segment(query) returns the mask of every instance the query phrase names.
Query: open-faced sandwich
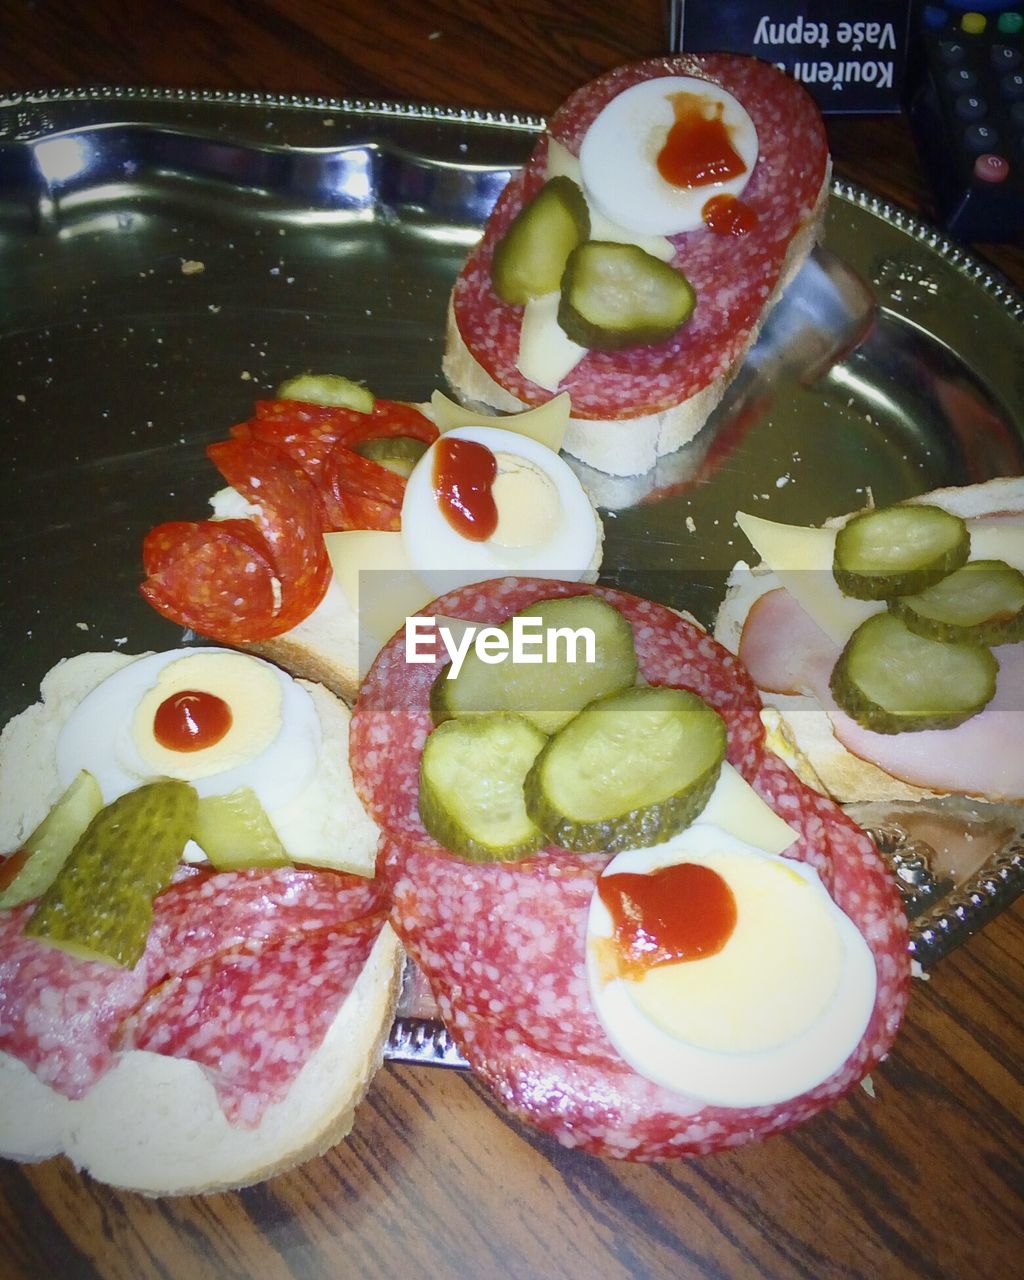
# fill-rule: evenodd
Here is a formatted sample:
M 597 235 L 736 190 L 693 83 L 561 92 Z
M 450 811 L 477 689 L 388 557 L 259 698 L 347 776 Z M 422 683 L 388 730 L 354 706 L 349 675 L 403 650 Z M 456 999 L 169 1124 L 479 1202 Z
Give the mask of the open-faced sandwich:
M 297 681 L 252 655 L 217 649 L 183 649 L 137 656 L 90 652 L 60 663 L 43 679 L 41 700 L 9 722 L 0 740 L 0 967 L 0 1154 L 28 1162 L 62 1153 L 102 1181 L 156 1195 L 245 1186 L 319 1153 L 343 1138 L 380 1058 L 396 1005 L 403 955 L 387 917 L 387 898 L 374 874 L 379 832 L 356 798 L 347 761 L 349 710 L 322 687 Z
M 804 88 L 767 63 L 734 54 L 658 58 L 620 67 L 580 89 L 555 113 L 525 168 L 508 183 L 453 289 L 443 370 L 459 399 L 505 413 L 541 403 L 559 389 L 571 393 L 573 411 L 564 448 L 600 471 L 623 475 L 642 473 L 697 434 L 725 392 L 767 315 L 821 233 L 831 175 L 826 136 L 819 112 Z
M 255 651 L 298 675 L 321 682 L 351 703 L 359 683 L 362 652 L 373 654 L 407 616 L 452 584 L 515 570 L 593 580 L 600 564 L 604 532 L 594 504 L 558 452 L 570 412 L 566 396 L 532 412 L 495 420 L 464 411 L 438 393 L 428 405 L 377 399 L 364 387 L 334 375 L 299 375 L 206 452 L 228 486 L 214 494 L 212 519 L 163 523 L 145 538 L 143 594 L 159 612 L 199 635 Z M 360 600 L 360 578 L 368 582 L 375 590 Z
M 385 834 L 381 868 L 393 895 L 392 922 L 430 984 L 450 1033 L 475 1071 L 514 1115 L 569 1145 L 601 1155 L 648 1160 L 736 1146 L 801 1123 L 856 1085 L 892 1045 L 908 995 L 907 924 L 897 891 L 870 839 L 829 800 L 804 784 L 766 746 L 757 690 L 739 662 L 704 631 L 668 608 L 611 589 L 508 577 L 446 594 L 384 648 L 365 681 L 353 714 L 350 744 L 354 785 Z
M 761 559 L 753 569 L 737 565 L 716 624 L 716 636 L 743 661 L 766 701 L 781 711 L 799 749 L 830 794 L 843 802 L 911 799 L 948 794 L 1012 801 L 1024 801 L 1024 478 L 1006 478 L 960 488 L 941 489 L 894 506 L 829 520 L 823 528 L 798 528 L 740 514 L 737 521 Z

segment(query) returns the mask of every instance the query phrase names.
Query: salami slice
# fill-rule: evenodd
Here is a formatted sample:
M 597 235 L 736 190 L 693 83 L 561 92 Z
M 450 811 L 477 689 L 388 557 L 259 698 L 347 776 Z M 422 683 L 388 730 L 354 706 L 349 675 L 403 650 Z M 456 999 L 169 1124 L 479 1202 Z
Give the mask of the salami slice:
M 675 248 L 674 265 L 684 272 L 696 291 L 697 303 L 692 317 L 669 341 L 616 352 L 590 351 L 559 385 L 571 394 L 573 417 L 603 420 L 638 417 L 675 406 L 735 370 L 755 334 L 762 312 L 779 283 L 790 244 L 812 213 L 828 172 L 827 140 L 820 115 L 804 88 L 765 62 L 731 55 L 682 55 L 626 65 L 603 76 L 574 93 L 549 121 L 549 134 L 576 156 L 588 127 L 611 98 L 640 81 L 666 75 L 695 76 L 719 85 L 740 100 L 757 129 L 759 158 L 742 198 L 757 214 L 757 226 L 740 237 L 718 235 L 704 228 L 670 237 Z M 526 404 L 541 404 L 552 393 L 527 380 L 517 368 L 522 308 L 505 303 L 491 287 L 491 268 L 495 247 L 520 209 L 537 193 L 546 178 L 547 137 L 539 141 L 524 171 L 508 184 L 489 219 L 484 236 L 456 281 L 452 302 L 459 333 L 473 357 L 499 385 Z
M 353 776 L 389 837 L 382 862 L 392 890 L 392 923 L 430 983 L 446 1024 L 472 1066 L 514 1114 L 568 1144 L 599 1154 L 644 1160 L 709 1151 L 771 1134 L 809 1117 L 849 1089 L 890 1048 L 908 997 L 907 926 L 897 892 L 871 842 L 836 806 L 801 783 L 783 762 L 764 751 L 758 696 L 745 672 L 707 635 L 664 607 L 605 589 L 511 579 L 464 589 L 433 604 L 433 612 L 496 624 L 537 599 L 589 590 L 605 596 L 630 620 L 644 679 L 694 689 L 719 709 L 728 724 L 730 759 L 751 784 L 801 835 L 791 854 L 814 865 L 837 903 L 864 935 L 875 959 L 878 991 L 869 1024 L 856 1051 L 828 1081 L 780 1107 L 714 1108 L 655 1086 L 629 1069 L 608 1039 L 590 1001 L 585 956 L 587 917 L 594 886 L 608 859 L 605 855 L 575 855 L 551 849 L 520 863 L 467 864 L 453 857 L 422 834 L 415 811 L 418 757 L 431 721 L 426 703 L 434 668 L 405 666 L 400 640 L 391 642 L 372 670 L 353 716 Z
M 114 1044 L 124 1020 L 138 1008 L 152 988 L 199 966 L 216 967 L 218 957 L 246 948 L 253 953 L 291 941 L 297 948 L 306 939 L 369 917 L 379 922 L 383 901 L 381 884 L 341 873 L 288 867 L 274 870 L 191 874 L 177 881 L 154 901 L 153 922 L 144 955 L 133 970 L 78 959 L 21 934 L 33 906 L 0 912 L 0 1050 L 20 1060 L 54 1090 L 72 1098 L 81 1098 L 116 1061 Z
M 194 1061 L 207 1069 L 227 1120 L 241 1127 L 256 1127 L 268 1105 L 283 1099 L 306 1061 L 315 1053 L 364 966 L 385 918 L 383 912 L 337 929 L 290 936 L 267 946 L 252 944 L 221 954 L 172 979 L 150 994 L 125 1027 L 118 1046 L 123 1050 L 138 1049 Z

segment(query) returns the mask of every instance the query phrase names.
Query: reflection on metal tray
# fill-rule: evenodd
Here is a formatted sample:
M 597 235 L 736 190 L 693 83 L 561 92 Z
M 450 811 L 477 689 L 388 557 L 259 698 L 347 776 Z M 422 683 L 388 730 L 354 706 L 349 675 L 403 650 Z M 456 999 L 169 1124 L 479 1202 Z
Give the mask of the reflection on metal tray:
M 159 520 L 199 517 L 218 482 L 202 451 L 283 377 L 302 369 L 338 370 L 393 398 L 425 399 L 439 383 L 446 300 L 454 275 L 509 173 L 526 158 L 543 125 L 534 118 L 392 104 L 262 96 L 103 89 L 38 92 L 0 102 L 0 271 L 5 303 L 0 342 L 7 465 L 0 481 L 0 584 L 4 599 L 2 722 L 35 698 L 39 679 L 60 657 L 88 649 L 168 647 L 181 636 L 137 595 L 141 536 Z M 747 552 L 732 520 L 739 507 L 804 524 L 861 506 L 869 490 L 880 504 L 935 487 L 1024 472 L 1024 302 L 990 269 L 932 229 L 858 188 L 836 182 L 822 247 L 793 283 L 711 422 L 696 440 L 643 477 L 613 478 L 579 468 L 606 511 L 605 580 L 712 619 L 730 566 Z M 915 812 L 862 814 L 910 894 L 916 957 L 930 964 L 1021 890 L 1024 876 L 1020 826 L 996 836 L 981 864 L 939 852 L 926 866 L 920 856 L 932 841 L 912 829 Z M 410 1061 L 459 1062 L 438 1023 L 406 1017 L 397 1024 L 390 1053 Z

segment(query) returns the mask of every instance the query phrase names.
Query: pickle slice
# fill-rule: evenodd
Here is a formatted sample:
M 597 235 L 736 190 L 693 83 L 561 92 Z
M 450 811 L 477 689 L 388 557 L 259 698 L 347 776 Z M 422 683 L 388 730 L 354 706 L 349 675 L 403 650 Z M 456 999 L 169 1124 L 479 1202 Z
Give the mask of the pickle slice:
M 619 611 L 598 596 L 582 595 L 538 602 L 503 623 L 501 629 L 513 639 L 517 620 L 541 620 L 543 632 L 531 621 L 518 623 L 527 638 L 543 635 L 545 643 L 530 650 L 542 662 L 505 662 L 499 667 L 484 662 L 470 649 L 457 678 L 450 677 L 450 664 L 441 671 L 431 691 L 430 706 L 435 724 L 466 714 L 502 710 L 515 711 L 528 717 L 545 733 L 555 732 L 592 699 L 634 685 L 638 669 L 631 626 Z M 574 645 L 561 636 L 565 631 L 580 634 L 586 631 L 593 633 L 595 662 L 586 662 L 585 640 Z M 549 637 L 555 637 L 552 660 L 548 660 Z
M 383 466 L 404 478 L 408 478 L 415 464 L 428 448 L 427 444 L 420 440 L 403 436 L 386 438 L 375 438 L 357 443 L 353 447 L 355 452 Z
M 962 566 L 969 559 L 970 535 L 963 520 L 937 507 L 921 504 L 906 504 L 863 513 L 851 519 L 837 534 L 832 571 L 841 592 L 858 599 L 875 600 L 921 592 Z
M 662 843 L 690 824 L 705 807 L 718 778 L 726 750 L 726 730 L 722 718 L 698 696 L 687 691 L 665 687 L 636 687 L 593 701 L 550 740 L 527 775 L 524 786 L 527 813 L 556 846 L 578 851 L 618 851 Z
M 278 398 L 297 400 L 332 407 L 347 408 L 366 413 L 372 412 L 375 402 L 375 396 L 363 385 L 337 374 L 315 374 L 306 372 L 280 383 L 276 393 Z
M 569 253 L 589 235 L 590 223 L 589 212 L 581 187 L 567 176 L 557 176 L 547 181 L 532 201 L 520 210 L 495 248 L 491 269 L 492 281 L 496 293 L 507 302 L 517 305 L 558 290 Z
M 660 342 L 670 337 L 692 314 L 697 297 L 689 281 L 680 271 L 632 244 L 588 240 L 573 251 L 566 264 L 558 313 L 558 324 L 572 341 L 593 350 L 616 350 Z
M 1024 574 L 1000 560 L 980 560 L 970 562 L 921 593 L 899 597 L 889 602 L 889 608 L 911 630 L 921 636 L 946 642 L 959 642 L 995 646 L 1024 640 Z
M 829 686 L 838 705 L 862 726 L 881 734 L 953 728 L 981 711 L 995 694 L 999 663 L 988 649 L 974 644 L 948 643 L 915 635 L 893 614 L 886 612 L 869 617 L 851 636 L 833 670 Z
M 204 796 L 198 802 L 193 837 L 203 850 L 210 863 L 218 870 L 237 870 L 256 866 L 269 867 L 288 865 L 291 861 L 263 806 L 251 788 L 244 787 L 227 794 Z
M 135 789 L 102 808 L 76 843 L 65 864 L 42 897 L 24 933 L 81 957 L 133 968 L 144 951 L 152 917 L 152 900 L 169 882 L 195 825 L 197 796 L 190 784 L 175 780 L 160 780 Z
M 525 717 L 505 710 L 463 717 L 443 723 L 428 736 L 421 759 L 419 808 L 422 821 L 432 836 L 450 850 L 471 861 L 515 860 L 545 844 L 544 834 L 527 816 L 523 790 L 524 777 L 547 740 L 545 735 Z
M 100 787 L 92 775 L 83 769 L 75 778 L 40 823 L 25 840 L 22 847 L 25 856 L 16 872 L 0 894 L 0 908 L 11 908 L 40 896 L 54 880 L 83 832 L 102 807 Z

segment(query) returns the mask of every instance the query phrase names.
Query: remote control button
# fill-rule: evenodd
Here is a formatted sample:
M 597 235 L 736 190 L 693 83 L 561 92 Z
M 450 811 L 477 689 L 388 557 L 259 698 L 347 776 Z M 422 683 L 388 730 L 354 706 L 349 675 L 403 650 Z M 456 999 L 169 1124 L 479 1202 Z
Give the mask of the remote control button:
M 1021 65 L 1023 55 L 1020 49 L 1010 45 L 1002 44 L 994 44 L 991 50 L 991 61 L 993 66 L 997 71 L 1001 70 L 1012 71 Z
M 966 46 L 962 42 L 951 40 L 944 40 L 938 44 L 938 53 L 939 59 L 944 65 L 952 67 L 960 64 L 965 61 L 967 54 Z
M 961 28 L 966 34 L 975 35 L 979 35 L 983 33 L 987 25 L 987 21 L 983 14 L 972 11 L 963 14 L 961 21 Z
M 1003 77 L 1000 83 L 1000 88 L 1003 98 L 1014 103 L 1024 98 L 1024 72 L 1017 71 Z
M 981 153 L 990 151 L 998 144 L 998 133 L 992 126 L 981 124 L 972 124 L 964 132 L 964 143 L 970 150 Z
M 988 114 L 988 104 L 985 99 L 974 95 L 963 94 L 956 99 L 954 105 L 954 113 L 959 119 L 969 122 L 974 122 L 982 119 Z
M 959 67 L 946 72 L 945 83 L 947 88 L 957 92 L 969 92 L 977 88 L 977 77 L 968 67 Z
M 977 156 L 973 170 L 974 176 L 983 181 L 994 183 L 1004 182 L 1009 175 L 1010 168 L 1008 161 L 1001 155 L 987 153 Z
M 1003 34 L 1019 34 L 1024 27 L 1024 15 L 1013 11 L 1000 14 L 997 25 L 999 32 Z
M 946 10 L 936 5 L 926 5 L 923 12 L 923 18 L 925 26 L 931 30 L 941 30 L 946 24 L 948 15 Z

